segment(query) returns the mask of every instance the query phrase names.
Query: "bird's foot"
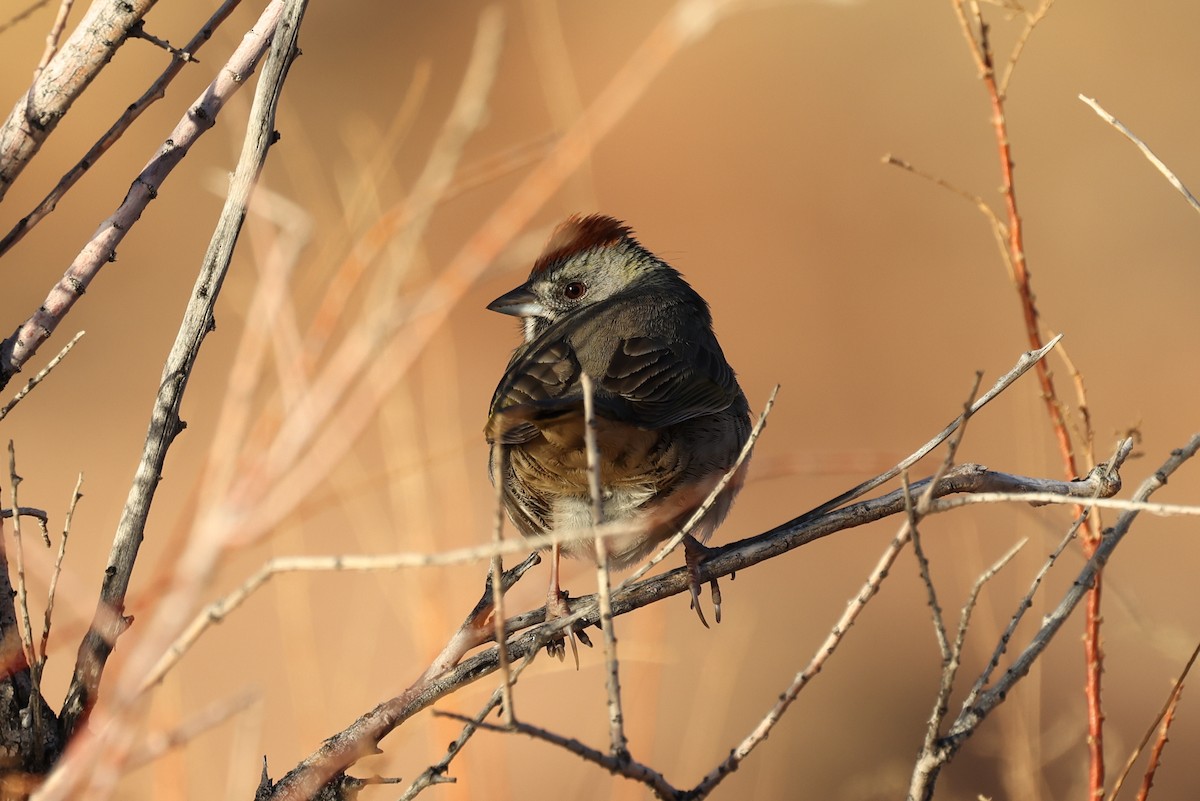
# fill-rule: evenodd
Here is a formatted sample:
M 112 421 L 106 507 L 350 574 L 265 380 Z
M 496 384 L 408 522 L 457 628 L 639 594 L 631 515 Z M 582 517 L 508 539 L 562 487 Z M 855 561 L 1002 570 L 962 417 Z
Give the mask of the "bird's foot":
M 710 549 L 691 536 L 686 536 L 684 540 L 685 561 L 690 578 L 691 607 L 695 610 L 702 624 L 707 628 L 709 625 L 702 610 L 700 597 L 702 580 L 700 574 L 700 565 L 713 554 L 716 549 Z M 709 580 L 710 590 L 714 612 L 715 622 L 719 624 L 721 620 L 721 594 L 717 579 L 713 578 Z
M 592 642 L 584 631 L 581 623 L 577 621 L 565 629 L 561 629 L 550 635 L 545 647 L 548 654 L 557 658 L 561 661 L 565 659 L 567 636 L 571 637 L 570 643 L 577 669 L 579 664 L 577 647 L 575 643 L 576 638 L 587 647 L 592 647 Z M 547 603 L 545 609 L 545 622 L 549 622 L 570 616 L 571 612 L 568 592 L 562 590 L 547 594 Z

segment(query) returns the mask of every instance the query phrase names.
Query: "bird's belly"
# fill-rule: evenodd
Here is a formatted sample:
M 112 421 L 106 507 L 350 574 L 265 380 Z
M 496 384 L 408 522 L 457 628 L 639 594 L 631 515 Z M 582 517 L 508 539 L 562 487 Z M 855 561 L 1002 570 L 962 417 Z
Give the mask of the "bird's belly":
M 602 520 L 614 536 L 606 538 L 610 559 L 614 567 L 620 567 L 641 557 L 649 543 L 659 539 L 657 527 L 644 512 L 646 507 L 656 496 L 655 488 L 649 485 L 602 488 Z M 588 535 L 592 530 L 592 502 L 590 497 L 565 495 L 554 498 L 551 508 L 551 529 L 558 533 L 573 532 L 584 536 L 562 546 L 565 554 L 577 558 L 595 558 L 594 540 Z

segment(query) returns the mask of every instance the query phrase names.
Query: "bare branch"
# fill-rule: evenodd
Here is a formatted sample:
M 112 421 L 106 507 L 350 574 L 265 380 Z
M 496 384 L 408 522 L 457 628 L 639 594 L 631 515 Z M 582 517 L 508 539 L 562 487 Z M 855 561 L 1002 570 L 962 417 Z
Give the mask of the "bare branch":
M 186 61 L 176 57 L 152 83 L 141 96 L 124 110 L 121 115 L 77 163 L 61 178 L 57 184 L 36 207 L 15 224 L 0 242 L 0 256 L 4 255 L 38 223 L 53 211 L 58 203 L 86 172 L 91 169 L 142 113 L 152 104 L 165 96 L 166 88 L 182 69 Z M 226 0 L 182 49 L 189 53 L 195 53 L 208 41 L 219 26 L 239 4 L 242 0 Z
M 52 334 L 103 267 L 114 259 L 117 247 L 158 192 L 163 182 L 187 154 L 197 139 L 214 125 L 217 116 L 229 98 L 244 84 L 268 46 L 283 6 L 283 0 L 271 0 L 259 20 L 212 82 L 187 111 L 159 150 L 133 182 L 121 205 L 99 228 L 35 312 L 0 344 L 0 386 L 4 385 L 32 356 Z
M 944 749 L 957 750 L 992 710 L 1001 703 L 1016 683 L 1025 675 L 1090 588 L 1095 578 L 1128 531 L 1139 511 L 1126 511 L 1104 535 L 1096 549 L 1058 605 L 1044 620 L 1041 627 L 1029 644 L 997 682 L 979 695 L 975 703 L 963 709 L 941 744 Z M 1183 447 L 1176 450 L 1154 474 L 1145 480 L 1134 496 L 1135 500 L 1143 501 L 1164 484 L 1169 477 L 1184 463 L 1200 451 L 1200 433 Z M 1123 450 L 1126 454 L 1132 445 L 1128 439 Z
M 105 0 L 91 5 L 66 43 L 39 73 L 30 88 L 20 94 L 18 101 L 0 128 L 0 200 L 73 104 L 125 41 L 131 28 L 150 10 L 157 0 Z
M 326 780 L 375 750 L 380 739 L 416 713 L 463 686 L 497 670 L 500 661 L 495 646 L 381 704 L 326 741 L 321 748 L 276 785 L 273 798 L 305 799 Z M 833 533 L 877 520 L 904 511 L 904 491 L 898 490 L 883 496 L 815 517 L 807 514 L 765 533 L 718 548 L 699 566 L 700 580 L 705 581 L 739 571 Z M 598 620 L 597 599 L 591 595 L 572 600 L 578 611 L 545 625 L 545 607 L 521 614 L 507 621 L 506 631 L 513 632 L 534 626 L 530 631 L 506 643 L 510 661 L 524 657 L 541 647 L 548 637 L 547 626 L 560 630 L 564 624 L 594 625 Z M 613 592 L 613 616 L 618 616 L 690 589 L 691 576 L 686 566 Z M 933 490 L 933 496 L 983 490 L 998 483 L 1010 488 L 1021 478 L 1007 474 L 995 474 L 978 465 L 962 465 L 948 472 Z M 1114 491 L 1120 485 L 1093 476 L 1074 482 L 1056 482 L 1063 491 L 1086 496 L 1098 491 Z M 323 781 L 310 786 L 304 776 L 319 767 Z M 912 483 L 913 491 L 925 491 L 929 479 Z M 1030 486 L 1045 487 L 1045 481 L 1038 480 Z
M 112 547 L 95 618 L 80 647 L 61 717 L 61 731 L 69 737 L 94 704 L 107 657 L 126 624 L 121 619 L 127 589 L 168 449 L 183 427 L 179 411 L 190 374 L 202 345 L 213 324 L 213 309 L 220 292 L 252 191 L 275 136 L 274 120 L 281 87 L 293 58 L 298 27 L 306 4 L 301 0 L 272 4 L 260 20 L 260 26 L 234 56 L 242 63 L 254 64 L 270 42 L 272 50 L 257 86 L 247 134 L 226 202 L 201 268 L 176 339 L 166 362 L 144 449 Z M 46 789 L 55 786 L 53 776 L 42 790 L 46 799 L 60 797 Z M 165 598 L 159 614 L 171 609 Z M 58 770 L 54 776 L 63 776 L 66 771 Z
M 1088 105 L 1104 120 L 1134 143 L 1151 163 L 1185 199 L 1194 210 L 1200 213 L 1200 203 L 1182 182 L 1152 150 L 1138 137 L 1123 124 L 1101 106 L 1094 98 L 1090 98 L 1080 94 L 1078 98 Z

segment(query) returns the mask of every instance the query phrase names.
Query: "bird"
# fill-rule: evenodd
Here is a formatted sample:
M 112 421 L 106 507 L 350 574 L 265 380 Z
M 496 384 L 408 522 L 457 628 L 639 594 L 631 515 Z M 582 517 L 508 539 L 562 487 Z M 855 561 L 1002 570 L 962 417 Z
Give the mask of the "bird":
M 492 301 L 486 309 L 521 319 L 523 336 L 495 390 L 484 429 L 492 481 L 502 483 L 500 495 L 509 518 L 525 537 L 592 529 L 592 506 L 585 443 L 583 374 L 592 379 L 603 516 L 604 524 L 621 524 L 618 535 L 605 540 L 610 567 L 622 569 L 640 561 L 683 526 L 738 459 L 751 431 L 748 401 L 715 336 L 709 305 L 676 270 L 641 244 L 628 224 L 607 215 L 573 215 L 555 229 L 524 283 Z M 685 560 L 690 571 L 692 604 L 704 626 L 708 625 L 700 606 L 699 565 L 710 551 L 703 545 L 726 515 L 745 478 L 746 460 L 684 542 Z M 596 559 L 595 543 L 585 536 L 551 547 L 551 577 L 547 595 L 547 620 L 570 613 L 558 579 L 559 556 Z M 714 616 L 720 622 L 720 597 L 713 581 Z M 561 658 L 564 651 L 561 637 L 546 647 Z

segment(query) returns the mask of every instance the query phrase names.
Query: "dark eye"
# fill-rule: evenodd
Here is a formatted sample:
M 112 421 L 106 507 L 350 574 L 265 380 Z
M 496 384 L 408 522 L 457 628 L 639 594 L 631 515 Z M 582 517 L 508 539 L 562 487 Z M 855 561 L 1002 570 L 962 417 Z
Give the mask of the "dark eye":
M 576 300 L 582 297 L 586 292 L 586 287 L 584 283 L 575 281 L 569 283 L 564 287 L 563 292 L 564 296 L 570 300 Z

